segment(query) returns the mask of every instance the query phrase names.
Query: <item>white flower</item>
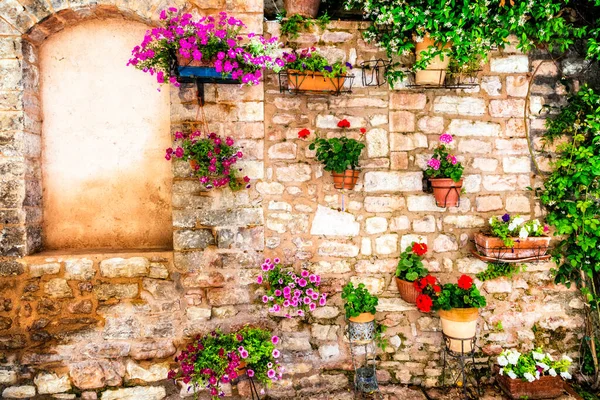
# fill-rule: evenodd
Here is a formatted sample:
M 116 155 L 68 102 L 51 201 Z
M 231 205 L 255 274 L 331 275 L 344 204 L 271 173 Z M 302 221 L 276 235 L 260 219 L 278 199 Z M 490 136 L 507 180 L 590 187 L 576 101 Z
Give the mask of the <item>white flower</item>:
M 508 361 L 506 357 L 502 355 L 500 356 L 499 356 L 497 360 L 499 365 L 501 366 L 505 366 L 508 365 Z
M 504 368 L 500 368 L 499 373 L 501 376 L 504 375 Z
M 540 361 L 544 359 L 545 357 L 544 353 L 533 351 L 532 350 L 532 354 L 533 358 L 537 361 Z
M 548 372 L 550 376 L 557 376 L 557 374 L 554 368 L 551 368 Z
M 535 378 L 538 379 L 540 378 L 540 373 L 541 372 L 537 371 L 536 372 Z
M 571 359 L 573 358 L 568 357 L 570 356 L 564 355 L 563 354 L 562 359 L 567 361 L 570 362 L 574 361 Z
M 517 377 L 517 376 L 513 371 L 509 371 L 508 374 L 508 376 L 512 379 L 516 379 Z
M 553 361 L 553 357 L 548 353 L 546 353 L 546 358 L 547 358 L 551 361 Z
M 519 237 L 522 239 L 526 239 L 528 237 L 529 233 L 525 227 L 522 227 L 519 232 Z
M 530 373 L 528 372 L 523 375 L 523 377 L 529 382 L 534 382 L 536 378 Z
M 513 365 L 516 365 L 519 359 L 521 354 L 518 351 L 514 350 L 507 354 L 507 356 L 508 362 Z
M 490 217 L 489 222 L 490 225 L 493 224 L 494 221 L 494 217 Z
M 540 367 L 545 371 L 549 369 L 549 366 L 548 365 L 541 362 L 539 362 L 535 364 Z
M 568 372 L 561 372 L 560 375 L 563 379 L 571 379 L 572 377 L 570 373 Z

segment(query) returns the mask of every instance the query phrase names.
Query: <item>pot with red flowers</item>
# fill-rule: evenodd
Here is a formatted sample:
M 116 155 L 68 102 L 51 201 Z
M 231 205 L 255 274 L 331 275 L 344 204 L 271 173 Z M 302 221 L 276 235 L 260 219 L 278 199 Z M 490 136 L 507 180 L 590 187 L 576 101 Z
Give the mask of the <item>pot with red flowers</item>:
M 415 304 L 419 293 L 414 283 L 415 281 L 428 275 L 428 270 L 423 266 L 422 257 L 427 253 L 427 244 L 412 242 L 410 246 L 406 248 L 400 256 L 397 266 L 395 279 L 401 298 L 405 301 L 409 303 Z
M 188 161 L 192 170 L 192 175 L 198 178 L 199 182 L 207 189 L 217 188 L 227 186 L 233 190 L 250 187 L 250 179 L 246 176 L 242 177 L 238 176 L 241 170 L 236 163 L 244 156 L 241 150 L 234 146 L 235 142 L 231 137 L 221 138 L 213 132 L 205 136 L 198 131 L 188 134 L 176 131 L 175 138 L 180 144 L 174 148 L 167 148 L 165 158 L 167 160 L 181 160 Z
M 348 74 L 348 70 L 352 70 L 352 65 L 347 62 L 337 61 L 332 63 L 326 58 L 314 47 L 304 49 L 299 52 L 293 51 L 289 53 L 284 52 L 282 57 L 285 63 L 287 69 L 288 87 L 292 92 L 330 92 L 335 94 L 339 94 L 345 84 Z
M 360 128 L 358 135 L 350 130 L 352 124 L 346 119 L 342 119 L 337 123 L 337 127 L 343 130 L 341 135 L 328 138 L 321 137 L 317 132 L 314 139 L 309 145 L 309 150 L 316 150 L 316 157 L 323 165 L 323 169 L 332 173 L 332 175 L 335 189 L 354 189 L 360 174 L 358 167 L 360 155 L 365 145 L 362 140 L 366 132 L 366 128 Z M 312 133 L 307 129 L 303 129 L 298 134 L 298 138 L 305 139 Z M 350 136 L 358 137 L 358 140 Z
M 443 333 L 446 337 L 446 344 L 451 351 L 462 353 L 472 352 L 479 313 L 478 309 L 486 306 L 486 300 L 475 285 L 472 278 L 467 275 L 462 275 L 456 283 L 450 283 L 440 286 L 436 279 L 429 275 L 415 282 L 421 292 L 417 299 L 416 304 L 420 311 L 425 312 L 437 310 L 441 320 Z
M 462 177 L 464 168 L 454 155 L 450 154 L 450 144 L 454 141 L 451 135 L 444 133 L 438 138 L 441 144 L 437 146 L 432 157 L 427 164 L 427 169 L 423 172 L 428 179 L 431 185 L 437 206 L 442 207 L 454 207 L 458 206 L 463 182 Z
M 224 396 L 222 385 L 236 379 L 240 376 L 245 374 L 255 381 L 268 387 L 273 382 L 283 378 L 283 368 L 279 363 L 280 351 L 275 347 L 279 342 L 279 337 L 262 328 L 245 326 L 239 330 L 226 334 L 218 330 L 213 331 L 203 336 L 197 336 L 175 359 L 179 366 L 168 373 L 168 379 L 180 380 L 185 384 L 190 386 L 194 393 L 207 389 L 214 400 Z

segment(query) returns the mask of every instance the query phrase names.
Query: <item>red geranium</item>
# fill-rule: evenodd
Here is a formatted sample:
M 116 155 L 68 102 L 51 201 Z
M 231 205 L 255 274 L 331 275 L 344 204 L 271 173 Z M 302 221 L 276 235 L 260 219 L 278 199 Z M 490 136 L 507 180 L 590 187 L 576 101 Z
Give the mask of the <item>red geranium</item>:
M 305 128 L 298 132 L 298 137 L 303 139 L 309 136 L 310 135 L 310 131 L 309 130 Z
M 361 134 L 365 134 L 366 132 L 366 128 L 362 127 L 364 128 L 360 128 L 360 130 Z
M 346 119 L 342 119 L 342 120 L 338 122 L 337 126 L 341 128 L 349 128 L 350 126 L 350 122 Z
M 432 301 L 431 297 L 425 294 L 421 294 L 417 297 L 416 301 L 416 305 L 419 310 L 423 312 L 430 312 L 433 305 L 433 301 Z
M 427 245 L 423 243 L 414 243 L 412 247 L 412 252 L 419 256 L 423 256 L 427 251 Z
M 458 287 L 462 289 L 466 290 L 470 289 L 473 283 L 473 279 L 470 277 L 466 275 L 462 275 L 458 280 Z

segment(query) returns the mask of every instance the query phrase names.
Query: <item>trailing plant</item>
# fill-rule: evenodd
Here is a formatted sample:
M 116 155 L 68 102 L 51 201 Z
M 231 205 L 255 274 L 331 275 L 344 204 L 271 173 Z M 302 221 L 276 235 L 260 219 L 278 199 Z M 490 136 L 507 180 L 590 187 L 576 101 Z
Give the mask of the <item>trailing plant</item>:
M 508 376 L 512 379 L 519 379 L 530 382 L 533 382 L 543 376 L 556 376 L 560 375 L 563 379 L 571 379 L 572 377 L 568 371 L 573 359 L 564 354 L 559 360 L 555 361 L 551 355 L 543 352 L 542 348 L 538 348 L 523 354 L 513 349 L 509 349 L 502 351 L 496 360 L 500 366 L 499 374 Z
M 303 316 L 308 312 L 312 312 L 319 306 L 326 306 L 327 293 L 320 293 L 319 288 L 321 279 L 319 275 L 314 274 L 303 268 L 300 274 L 296 274 L 289 265 L 288 267 L 282 265 L 278 257 L 271 261 L 268 257 L 260 267 L 264 273 L 257 277 L 257 283 L 266 285 L 266 294 L 262 296 L 262 301 L 269 306 L 269 311 L 275 313 L 282 311 L 285 312 L 285 317 L 290 318 L 296 316 Z
M 301 72 L 317 72 L 328 78 L 345 75 L 349 69 L 352 69 L 352 65 L 348 62 L 337 61 L 331 64 L 323 55 L 321 55 L 315 47 L 312 47 L 301 50 L 299 54 L 295 49 L 290 53 L 284 52 L 282 56 L 286 63 L 286 68 L 289 70 L 295 70 Z
M 274 347 L 279 341 L 278 337 L 263 329 L 246 326 L 235 332 L 225 334 L 217 330 L 203 336 L 199 336 L 175 357 L 175 361 L 180 365 L 175 369 L 168 372 L 168 379 L 181 379 L 184 383 L 192 385 L 197 399 L 197 393 L 200 389 L 207 388 L 214 400 L 225 396 L 220 384 L 225 384 L 236 378 L 243 373 L 243 367 L 248 376 L 263 384 L 269 385 L 282 377 L 283 367 L 279 365 L 278 359 L 281 353 Z
M 427 163 L 428 167 L 424 173 L 427 178 L 451 178 L 454 182 L 458 182 L 462 176 L 464 168 L 454 155 L 450 155 L 448 146 L 453 140 L 452 136 L 444 132 L 439 138 L 440 144 L 435 148 L 433 156 Z
M 352 282 L 348 282 L 342 289 L 342 299 L 345 300 L 344 306 L 346 317 L 349 318 L 356 317 L 362 313 L 367 313 L 376 314 L 376 307 L 378 304 L 378 300 L 377 296 L 371 295 L 362 282 L 355 288 Z
M 404 252 L 401 253 L 397 266 L 396 273 L 396 277 L 405 281 L 412 282 L 427 275 L 429 271 L 423 266 L 422 257 L 427 251 L 427 244 L 412 242 L 411 246 L 407 247 Z
M 500 277 L 504 277 L 511 278 L 521 272 L 524 272 L 526 269 L 526 265 L 512 264 L 500 262 L 495 262 L 493 263 L 487 263 L 487 270 L 477 273 L 476 276 L 477 278 L 482 281 L 492 280 Z
M 241 179 L 238 178 L 237 173 L 242 170 L 234 165 L 243 157 L 243 153 L 238 148 L 234 146 L 234 140 L 229 137 L 223 139 L 214 133 L 210 133 L 207 137 L 203 138 L 200 130 L 189 134 L 185 134 L 181 132 L 175 132 L 175 139 L 181 141 L 179 146 L 174 149 L 168 148 L 165 156 L 165 160 L 180 159 L 190 162 L 193 171 L 193 175 L 197 177 L 202 185 L 208 189 L 216 188 L 228 185 L 233 190 L 240 190 L 243 186 L 250 188 L 250 180 L 246 175 Z
M 280 29 L 282 36 L 286 36 L 291 39 L 297 39 L 301 30 L 309 30 L 315 25 L 322 29 L 326 29 L 326 28 L 330 21 L 330 17 L 326 12 L 315 19 L 308 18 L 298 14 L 294 14 L 287 18 L 285 10 L 277 14 L 276 20 L 280 23 Z
M 515 243 L 515 239 L 513 238 L 525 239 L 529 237 L 536 237 L 545 236 L 549 231 L 548 225 L 542 225 L 537 219 L 527 221 L 518 215 L 511 216 L 510 214 L 506 213 L 504 215 L 491 217 L 489 220 L 490 228 L 490 234 L 495 237 L 502 239 L 506 247 L 514 247 Z
M 460 65 L 487 61 L 489 52 L 496 47 L 503 49 L 509 42 L 509 35 L 514 34 L 518 40 L 517 47 L 525 52 L 540 46 L 553 50 L 564 51 L 586 33 L 586 28 L 574 25 L 566 1 L 560 0 L 519 1 L 512 2 L 471 0 L 442 2 L 435 0 L 413 1 L 393 0 L 347 0 L 346 8 L 358 7 L 362 9 L 365 17 L 374 22 L 363 35 L 368 40 L 376 43 L 385 49 L 389 58 L 409 55 L 415 49 L 415 41 L 421 41 L 428 34 L 436 44 L 421 54 L 422 59 L 414 64 L 412 70 L 424 69 L 435 56 L 451 57 Z M 393 84 L 404 77 L 404 72 L 398 68 L 392 68 L 386 71 L 389 79 Z M 394 67 L 401 67 L 400 63 L 396 62 Z M 451 46 L 443 47 L 446 43 L 451 43 Z
M 241 30 L 246 27 L 242 21 L 222 11 L 218 16 L 207 16 L 194 20 L 192 14 L 180 12 L 177 8 L 171 7 L 161 11 L 159 17 L 164 25 L 147 31 L 142 43 L 133 49 L 131 58 L 127 64 L 156 76 L 158 83 L 170 83 L 179 87 L 173 68 L 174 59 L 178 57 L 191 61 L 203 62 L 214 65 L 215 69 L 226 77 L 230 75 L 232 79 L 238 79 L 242 84 L 254 85 L 259 83 L 265 69 L 279 71 L 286 65 L 282 58 L 277 57 L 278 49 L 283 46 L 276 37 L 268 39 L 254 33 L 242 35 Z
M 357 169 L 360 156 L 365 144 L 362 142 L 347 136 L 345 131 L 342 137 L 322 138 L 317 134 L 309 146 L 309 150 L 316 150 L 316 158 L 324 165 L 323 170 L 341 173 L 349 169 Z M 339 128 L 346 129 L 350 128 L 350 122 L 345 119 L 339 121 L 337 125 Z M 298 133 L 298 137 L 304 139 L 310 135 L 309 129 L 303 129 Z M 365 127 L 360 129 L 361 140 L 366 131 Z

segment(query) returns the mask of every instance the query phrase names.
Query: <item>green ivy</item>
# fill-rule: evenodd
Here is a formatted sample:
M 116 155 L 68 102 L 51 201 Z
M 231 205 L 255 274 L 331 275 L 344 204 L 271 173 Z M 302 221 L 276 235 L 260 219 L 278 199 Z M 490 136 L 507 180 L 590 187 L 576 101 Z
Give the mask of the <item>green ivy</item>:
M 505 263 L 497 262 L 499 263 L 488 263 L 486 270 L 476 274 L 477 278 L 482 281 L 492 280 L 500 277 L 504 277 L 511 278 L 521 272 L 524 272 L 526 269 L 526 265 L 513 264 Z

